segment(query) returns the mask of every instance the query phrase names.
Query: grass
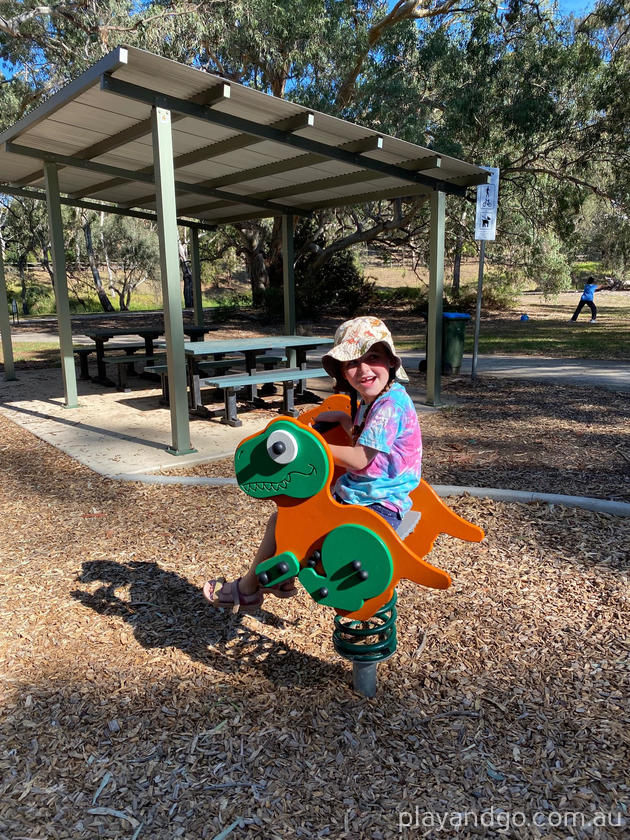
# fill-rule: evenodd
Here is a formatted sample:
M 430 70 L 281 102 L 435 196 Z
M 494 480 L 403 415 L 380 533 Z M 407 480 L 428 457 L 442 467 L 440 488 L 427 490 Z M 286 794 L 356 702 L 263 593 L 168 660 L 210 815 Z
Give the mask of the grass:
M 44 367 L 49 368 L 60 367 L 60 359 L 59 346 L 57 342 L 31 342 L 13 341 L 13 358 L 15 365 L 22 368 L 37 367 Z M 3 348 L 0 345 L 0 361 L 4 364 Z
M 480 330 L 479 349 L 480 354 L 505 354 L 611 360 L 630 360 L 630 322 L 611 324 L 589 324 L 584 315 L 584 320 L 573 324 L 552 321 L 542 322 L 531 321 L 523 322 L 504 319 L 482 322 Z M 465 352 L 472 353 L 473 338 L 471 329 L 466 341 Z

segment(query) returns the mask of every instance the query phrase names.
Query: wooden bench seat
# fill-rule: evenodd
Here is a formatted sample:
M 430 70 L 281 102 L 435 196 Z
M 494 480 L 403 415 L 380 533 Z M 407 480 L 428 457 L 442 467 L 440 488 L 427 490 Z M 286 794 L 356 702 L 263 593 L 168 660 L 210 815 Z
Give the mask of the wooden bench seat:
M 269 371 L 260 371 L 250 374 L 231 374 L 200 379 L 200 384 L 222 389 L 224 393 L 224 410 L 222 410 L 222 422 L 231 426 L 238 426 L 242 425 L 237 416 L 236 393 L 240 389 L 267 383 L 283 383 L 283 412 L 292 416 L 297 416 L 294 404 L 294 393 L 295 383 L 314 378 L 321 378 L 329 376 L 323 368 L 309 369 L 287 368 L 277 368 Z

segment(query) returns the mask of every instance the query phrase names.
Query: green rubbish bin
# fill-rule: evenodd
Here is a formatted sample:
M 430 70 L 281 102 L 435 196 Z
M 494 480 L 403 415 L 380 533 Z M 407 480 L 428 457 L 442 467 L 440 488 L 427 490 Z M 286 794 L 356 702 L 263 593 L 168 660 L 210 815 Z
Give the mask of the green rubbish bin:
M 458 374 L 462 365 L 466 325 L 472 316 L 466 313 L 448 312 L 443 312 L 442 333 L 442 375 Z M 419 367 L 420 372 L 426 372 L 427 365 L 426 360 L 420 360 Z
M 468 313 L 443 312 L 443 332 L 442 339 L 443 367 L 447 370 L 449 365 L 454 375 L 460 372 L 463 356 L 466 326 L 471 317 Z

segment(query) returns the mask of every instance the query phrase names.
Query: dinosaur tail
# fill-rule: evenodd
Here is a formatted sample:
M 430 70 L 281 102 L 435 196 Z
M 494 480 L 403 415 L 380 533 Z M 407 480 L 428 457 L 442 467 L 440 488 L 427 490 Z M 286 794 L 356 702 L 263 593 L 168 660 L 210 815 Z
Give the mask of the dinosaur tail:
M 419 486 L 411 495 L 412 509 L 421 513 L 421 521 L 405 540 L 405 544 L 412 551 L 420 557 L 424 557 L 430 551 L 437 536 L 442 533 L 467 541 L 478 542 L 484 538 L 484 533 L 481 528 L 464 519 L 450 509 L 427 483 L 423 479 Z

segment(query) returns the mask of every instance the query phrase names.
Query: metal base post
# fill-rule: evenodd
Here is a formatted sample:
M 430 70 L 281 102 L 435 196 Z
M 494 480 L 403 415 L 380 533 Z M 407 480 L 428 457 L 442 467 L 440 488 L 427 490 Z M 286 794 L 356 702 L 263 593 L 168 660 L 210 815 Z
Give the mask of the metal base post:
M 374 697 L 377 689 L 377 664 L 373 663 L 353 661 L 352 683 L 354 690 L 365 697 Z

